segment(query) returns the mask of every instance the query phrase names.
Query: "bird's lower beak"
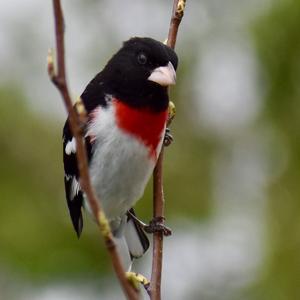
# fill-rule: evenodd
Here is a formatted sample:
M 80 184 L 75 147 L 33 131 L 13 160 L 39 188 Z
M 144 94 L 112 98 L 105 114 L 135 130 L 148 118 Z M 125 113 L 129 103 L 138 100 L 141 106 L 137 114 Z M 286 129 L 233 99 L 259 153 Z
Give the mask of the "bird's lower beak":
M 174 85 L 176 82 L 176 72 L 171 62 L 169 62 L 167 66 L 159 67 L 153 70 L 149 77 L 148 76 L 148 80 L 155 82 L 161 85 L 161 86 L 165 86 Z

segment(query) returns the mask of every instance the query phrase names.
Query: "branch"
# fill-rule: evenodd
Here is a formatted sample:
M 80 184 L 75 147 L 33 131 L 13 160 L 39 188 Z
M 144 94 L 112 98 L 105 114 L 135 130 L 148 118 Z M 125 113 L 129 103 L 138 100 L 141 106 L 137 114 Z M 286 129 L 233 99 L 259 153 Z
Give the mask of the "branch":
M 69 124 L 74 137 L 76 141 L 76 150 L 77 162 L 80 175 L 80 185 L 86 195 L 93 213 L 104 239 L 107 250 L 110 255 L 115 272 L 119 280 L 127 299 L 135 300 L 139 299 L 137 290 L 131 285 L 127 278 L 118 253 L 108 221 L 101 207 L 100 202 L 95 193 L 91 184 L 89 173 L 87 155 L 81 128 L 82 123 L 86 118 L 86 112 L 83 103 L 80 101 L 73 107 L 66 80 L 65 61 L 64 36 L 64 20 L 60 0 L 53 0 L 53 4 L 55 23 L 56 49 L 57 53 L 57 73 L 54 69 L 54 60 L 51 50 L 48 55 L 48 72 L 52 81 L 59 91 L 62 97 L 69 116 Z
M 152 268 L 150 289 L 151 293 L 151 300 L 161 300 L 161 280 L 163 253 L 163 233 L 158 232 L 154 233 L 153 242 L 153 253 Z M 164 149 L 162 148 L 161 152 L 158 159 L 157 164 L 154 170 L 153 177 L 153 218 L 160 218 L 164 224 L 164 204 L 165 202 L 163 188 L 163 161 Z M 170 24 L 168 36 L 167 45 L 174 49 L 175 47 L 178 29 L 182 19 L 184 12 L 186 0 L 174 0 L 173 7 L 172 15 Z M 170 110 L 169 112 L 170 116 L 171 114 Z

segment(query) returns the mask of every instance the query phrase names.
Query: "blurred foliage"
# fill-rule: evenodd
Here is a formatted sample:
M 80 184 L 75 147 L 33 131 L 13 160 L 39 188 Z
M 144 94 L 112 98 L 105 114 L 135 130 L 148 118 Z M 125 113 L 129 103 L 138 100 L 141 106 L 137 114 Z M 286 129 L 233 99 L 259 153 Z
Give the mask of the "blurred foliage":
M 299 216 L 300 208 L 300 122 L 300 84 L 300 37 L 299 33 L 300 23 L 300 2 L 296 0 L 278 1 L 267 15 L 260 18 L 257 23 L 254 32 L 259 56 L 265 75 L 267 86 L 264 119 L 269 120 L 277 131 L 282 137 L 282 142 L 286 151 L 281 154 L 289 158 L 284 174 L 271 186 L 269 205 L 269 243 L 268 256 L 258 285 L 254 289 L 254 299 L 291 300 L 300 299 L 300 220 Z

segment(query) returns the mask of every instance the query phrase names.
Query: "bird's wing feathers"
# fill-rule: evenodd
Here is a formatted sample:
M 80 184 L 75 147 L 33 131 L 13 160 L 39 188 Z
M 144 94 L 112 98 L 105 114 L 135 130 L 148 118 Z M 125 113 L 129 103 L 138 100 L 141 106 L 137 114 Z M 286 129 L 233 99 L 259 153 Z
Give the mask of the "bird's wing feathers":
M 79 237 L 82 231 L 83 225 L 82 215 L 83 197 L 83 193 L 80 187 L 79 180 L 79 173 L 77 165 L 76 152 L 76 143 L 67 120 L 63 129 L 63 156 L 65 175 L 64 181 L 65 183 L 65 192 L 68 206 L 74 229 Z M 87 86 L 81 97 L 88 115 L 92 111 L 99 105 L 104 106 L 106 105 L 106 99 L 101 84 L 101 72 L 95 76 L 95 77 Z M 89 163 L 92 156 L 92 145 L 90 142 L 90 137 L 85 137 L 85 142 Z
M 127 222 L 125 227 L 125 231 L 124 233 L 128 248 L 129 251 L 132 258 L 138 258 L 142 256 L 148 249 L 150 245 L 150 244 L 149 240 L 144 231 L 140 223 L 136 218 L 133 218 L 136 216 L 135 212 L 133 208 L 132 208 L 128 211 L 131 212 L 127 214 Z
M 64 178 L 65 188 L 66 197 L 68 206 L 74 229 L 79 237 L 82 231 L 83 226 L 82 213 L 81 209 L 83 204 L 83 193 L 80 186 L 79 179 L 79 173 L 77 165 L 76 150 L 76 143 L 71 131 L 67 120 L 64 127 L 63 132 L 63 156 L 65 176 Z M 90 161 L 92 151 L 92 147 L 88 137 L 85 140 L 85 142 L 88 158 Z

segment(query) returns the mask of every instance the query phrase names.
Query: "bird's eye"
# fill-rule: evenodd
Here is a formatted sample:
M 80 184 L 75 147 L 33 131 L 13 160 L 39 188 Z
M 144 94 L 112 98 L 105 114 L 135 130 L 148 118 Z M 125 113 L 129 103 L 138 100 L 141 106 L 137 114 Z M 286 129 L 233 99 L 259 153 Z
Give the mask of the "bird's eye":
M 143 53 L 139 53 L 137 57 L 137 60 L 139 64 L 144 65 L 147 63 L 147 56 Z

